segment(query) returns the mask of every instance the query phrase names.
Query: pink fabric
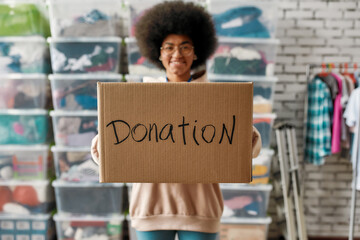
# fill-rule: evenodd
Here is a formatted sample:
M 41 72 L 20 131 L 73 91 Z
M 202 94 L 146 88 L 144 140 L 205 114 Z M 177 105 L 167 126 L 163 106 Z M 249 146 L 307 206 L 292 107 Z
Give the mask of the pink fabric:
M 342 81 L 336 74 L 332 73 L 330 74 L 337 80 L 338 84 L 338 90 L 339 90 L 334 102 L 333 124 L 332 129 L 332 139 L 331 150 L 333 154 L 337 153 L 341 151 L 341 130 L 342 108 L 341 104 L 342 90 Z
M 232 209 L 240 209 L 247 205 L 248 205 L 253 202 L 253 201 L 252 197 L 248 196 L 237 196 L 239 197 L 235 197 L 228 200 L 224 200 L 224 205 Z

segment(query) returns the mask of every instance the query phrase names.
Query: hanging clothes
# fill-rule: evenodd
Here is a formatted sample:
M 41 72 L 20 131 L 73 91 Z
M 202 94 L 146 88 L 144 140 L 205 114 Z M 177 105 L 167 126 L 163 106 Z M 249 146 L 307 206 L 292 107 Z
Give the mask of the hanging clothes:
M 335 79 L 333 75 L 329 74 L 325 75 L 319 74 L 315 76 L 319 78 L 328 86 L 328 87 L 330 91 L 332 100 L 334 101 L 335 100 L 338 93 L 339 92 L 337 80 Z
M 305 160 L 316 165 L 320 165 L 324 163 L 324 157 L 331 154 L 331 117 L 333 110 L 332 96 L 328 87 L 320 78 L 316 76 L 308 85 L 308 102 L 307 125 L 307 130 L 305 152 Z
M 338 94 L 337 94 L 333 104 L 334 108 L 333 114 L 332 129 L 332 134 L 331 151 L 333 154 L 338 153 L 341 151 L 341 133 L 342 127 L 341 129 L 342 115 L 342 107 L 341 103 L 342 93 L 342 81 L 336 74 L 332 73 L 331 72 L 331 76 L 332 76 L 336 79 L 338 86 Z
M 354 140 L 355 139 L 357 138 L 358 131 L 355 126 L 359 126 L 360 122 L 360 88 L 356 88 L 352 93 L 349 99 L 348 104 L 344 113 L 344 117 L 346 120 L 346 125 L 350 127 L 352 132 L 355 132 Z M 358 163 L 357 172 L 358 172 L 357 177 L 357 181 L 356 189 L 360 191 L 360 154 L 358 154 L 357 159 Z M 354 146 L 354 142 L 351 150 L 351 154 L 355 154 L 359 152 L 360 144 L 357 145 L 359 146 Z M 355 165 L 355 162 L 352 162 L 353 166 Z

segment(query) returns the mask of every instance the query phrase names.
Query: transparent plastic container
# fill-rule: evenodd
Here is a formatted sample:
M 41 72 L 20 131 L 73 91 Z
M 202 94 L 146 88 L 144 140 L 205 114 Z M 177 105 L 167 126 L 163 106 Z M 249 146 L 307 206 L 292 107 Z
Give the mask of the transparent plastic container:
M 37 36 L 32 36 L 30 37 L 0 37 L 0 44 L 2 47 L 3 51 L 0 51 L 0 71 L 2 74 L 13 73 L 47 73 L 50 69 L 50 65 L 48 61 L 49 57 L 49 54 L 45 38 Z
M 270 217 L 265 218 L 256 218 L 252 219 L 246 218 L 239 218 L 231 221 L 222 219 L 221 222 L 220 231 L 218 239 L 219 240 L 238 239 L 239 237 L 243 240 L 267 240 L 268 230 L 269 226 L 272 221 Z
M 216 31 L 218 36 L 235 37 L 260 38 L 275 38 L 278 15 L 278 6 L 277 1 L 257 1 L 235 0 L 229 0 L 225 1 L 217 0 L 209 0 L 209 11 L 213 17 Z
M 122 75 L 116 74 L 57 74 L 53 75 L 48 75 L 51 82 L 51 88 L 53 101 L 53 105 L 55 110 L 97 110 L 97 82 L 122 82 Z
M 115 37 L 82 37 L 80 38 L 47 38 L 50 45 L 51 60 L 53 73 L 119 73 L 119 63 L 121 44 L 121 38 Z
M 90 151 L 90 147 L 81 147 L 76 148 L 72 147 L 66 147 L 52 146 L 51 150 L 54 156 L 56 173 L 56 177 L 64 181 L 75 182 L 99 182 L 99 167 L 92 159 Z
M 267 76 L 273 76 L 274 74 L 276 57 L 279 40 L 275 39 L 264 39 L 242 38 L 228 38 L 220 37 L 218 43 L 218 47 L 214 54 L 207 62 L 207 66 L 208 74 L 226 75 Z
M 52 184 L 55 189 L 57 209 L 60 214 L 89 215 L 108 216 L 106 215 L 121 214 L 123 211 L 123 183 L 89 183 L 83 182 L 75 183 L 56 180 Z
M 20 109 L 41 108 L 45 108 L 46 104 L 47 90 L 48 81 L 47 80 L 46 75 L 40 74 L 8 74 L 4 75 L 0 75 L 0 109 Z
M 55 235 L 55 226 L 50 214 L 23 215 L 3 214 L 0 217 L 0 239 L 9 240 L 13 239 L 34 240 L 50 240 L 54 239 Z
M 0 214 L 11 214 L 24 215 L 45 213 L 49 213 L 55 206 L 53 189 L 51 187 L 50 182 L 46 180 L 40 181 L 37 180 L 33 181 L 0 181 L 0 195 L 2 199 L 0 206 Z
M 252 171 L 253 179 L 251 183 L 252 184 L 268 184 L 270 175 L 272 158 L 275 152 L 271 149 L 267 149 L 263 148 L 260 153 L 258 157 L 254 158 L 252 162 Z
M 120 31 L 122 27 L 122 19 L 121 14 L 122 4 L 122 0 L 87 0 L 85 4 L 83 0 L 48 0 L 51 29 L 52 37 L 95 37 L 116 36 L 120 36 Z
M 219 75 L 209 74 L 208 77 L 209 81 L 216 82 L 253 82 L 253 113 L 271 113 L 273 109 L 274 97 L 274 92 L 276 83 L 279 79 L 275 77 L 247 76 L 239 76 Z
M 25 145 L 0 145 L 0 181 L 5 180 L 5 181 L 12 180 L 45 180 L 47 177 L 49 161 L 49 145 L 33 145 L 29 146 Z
M 46 143 L 49 131 L 49 122 L 48 113 L 46 110 L 40 109 L 24 110 L 12 109 L 10 110 L 0 110 L 0 144 L 41 144 Z
M 270 147 L 271 139 L 273 131 L 272 126 L 273 128 L 274 121 L 276 118 L 276 114 L 253 114 L 253 125 L 256 127 L 260 134 L 261 135 L 262 145 L 263 148 L 268 148 Z
M 267 215 L 268 204 L 271 190 L 272 190 L 272 185 L 268 184 L 248 185 L 250 184 L 220 184 L 224 202 L 224 209 L 223 213 L 222 218 L 232 220 L 230 219 L 244 218 L 253 218 L 266 217 Z
M 97 111 L 62 111 L 51 111 L 50 114 L 52 118 L 54 134 L 55 141 L 56 145 L 61 146 L 77 147 L 84 146 L 91 147 L 91 142 L 98 132 L 98 122 Z
M 151 63 L 144 57 L 141 54 L 135 38 L 126 38 L 125 40 L 127 47 L 128 69 L 129 74 L 133 75 L 148 76 L 166 76 L 165 71 L 164 69 L 160 69 Z
M 18 0 L 14 1 L 2 0 L 0 2 L 0 20 L 0 36 L 25 36 L 40 35 L 46 37 L 50 35 L 50 29 L 48 20 L 47 15 L 46 6 L 42 0 Z
M 53 218 L 56 224 L 57 234 L 57 240 L 80 239 L 88 239 L 89 237 L 93 237 L 90 239 L 121 239 L 122 233 L 122 226 L 124 217 L 121 215 L 115 215 L 107 217 L 96 216 L 92 215 L 84 216 L 79 216 L 59 214 L 55 214 Z M 90 228 L 92 232 L 92 236 L 87 236 L 85 230 L 89 230 Z

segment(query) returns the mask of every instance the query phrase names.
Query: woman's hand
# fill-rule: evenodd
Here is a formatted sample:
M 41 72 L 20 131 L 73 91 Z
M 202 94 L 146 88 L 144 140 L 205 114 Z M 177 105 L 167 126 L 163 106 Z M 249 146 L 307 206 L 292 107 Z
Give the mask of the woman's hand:
M 260 152 L 262 145 L 261 136 L 257 129 L 253 126 L 252 143 L 252 157 L 254 158 L 258 156 Z
M 95 163 L 99 165 L 99 160 L 100 156 L 98 148 L 98 135 L 97 135 L 92 139 L 91 148 L 91 154 L 93 159 Z

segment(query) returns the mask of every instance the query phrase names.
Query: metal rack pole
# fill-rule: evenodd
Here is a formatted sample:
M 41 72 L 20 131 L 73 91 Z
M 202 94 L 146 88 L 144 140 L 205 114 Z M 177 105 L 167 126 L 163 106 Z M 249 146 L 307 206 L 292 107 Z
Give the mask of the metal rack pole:
M 352 151 L 353 151 L 352 155 L 353 171 L 352 192 L 351 206 L 350 215 L 349 239 L 349 240 L 353 240 L 354 230 L 355 217 L 356 207 L 356 193 L 357 179 L 358 169 L 357 171 L 358 165 L 359 153 L 360 133 L 360 110 L 359 108 L 359 113 L 358 120 L 356 126 L 357 132 L 355 136 L 357 137 L 354 139 Z

